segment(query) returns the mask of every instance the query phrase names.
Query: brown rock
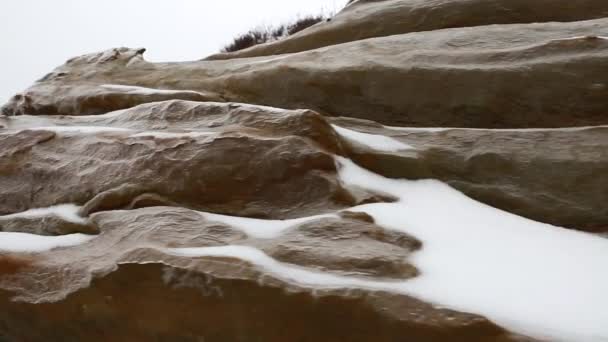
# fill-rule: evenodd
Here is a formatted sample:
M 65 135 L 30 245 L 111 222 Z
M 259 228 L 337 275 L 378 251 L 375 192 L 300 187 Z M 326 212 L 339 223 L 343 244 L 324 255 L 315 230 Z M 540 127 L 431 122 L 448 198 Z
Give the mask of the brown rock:
M 408 297 L 397 297 L 384 293 L 354 292 L 349 295 L 341 291 L 324 294 L 318 292 L 314 295 L 307 291 L 288 293 L 278 287 L 249 280 L 225 278 L 156 263 L 148 264 L 124 264 L 111 274 L 97 279 L 87 289 L 82 289 L 60 302 L 32 304 L 7 301 L 8 293 L 1 294 L 0 328 L 5 339 L 23 341 L 105 341 L 109 340 L 140 341 L 274 341 L 395 341 L 405 339 L 416 341 L 514 341 L 519 340 L 483 318 L 437 308 Z M 401 317 L 395 317 L 385 311 L 398 305 L 405 306 L 415 314 L 416 320 L 406 313 Z
M 382 228 L 374 225 L 356 220 L 342 219 L 323 219 L 304 224 L 275 239 L 261 243 L 261 249 L 274 258 L 280 261 L 309 267 L 314 266 L 323 270 L 341 271 L 350 274 L 390 278 L 409 278 L 414 277 L 418 274 L 418 270 L 406 261 L 409 255 L 420 248 L 422 244 L 415 238 L 402 233 L 386 231 Z
M 481 317 L 439 308 L 407 296 L 377 291 L 349 289 L 318 289 L 302 286 L 242 260 L 218 257 L 191 258 L 172 256 L 163 252 L 164 248 L 261 244 L 261 240 L 250 238 L 230 227 L 205 220 L 196 212 L 180 208 L 156 207 L 136 210 L 103 212 L 93 215 L 91 220 L 101 232 L 98 237 L 82 245 L 41 253 L 31 265 L 0 279 L 0 330 L 4 339 L 21 341 L 136 340 L 191 340 L 232 341 L 237 340 L 282 341 L 293 338 L 305 341 L 333 340 L 338 341 L 368 341 L 372 336 L 379 341 L 391 341 L 407 336 L 419 341 L 514 341 L 518 339 Z M 387 233 L 384 239 L 373 233 L 381 229 L 359 221 L 342 220 L 317 220 L 297 227 L 275 241 L 289 241 L 291 247 L 310 245 L 309 259 L 295 259 L 299 266 L 313 270 L 318 267 L 317 260 L 328 264 L 339 259 L 336 251 L 329 251 L 327 247 L 343 248 L 350 242 L 359 247 L 358 251 L 345 252 L 342 261 L 355 255 L 402 255 L 419 244 L 415 239 L 404 235 Z M 347 262 L 339 265 L 340 272 L 353 273 L 371 265 Z M 396 250 L 401 245 L 405 251 Z
M 352 206 L 355 200 L 338 183 L 335 176 L 335 163 L 333 157 L 320 149 L 308 139 L 295 136 L 273 139 L 238 133 L 229 133 L 212 136 L 172 136 L 166 137 L 138 136 L 131 132 L 109 132 L 93 134 L 82 132 L 56 134 L 46 131 L 27 131 L 0 133 L 0 167 L 3 176 L 0 180 L 0 213 L 7 214 L 64 203 L 85 204 L 83 215 L 98 211 L 161 204 L 174 204 L 197 209 L 241 216 L 287 218 Z M 19 144 L 23 141 L 29 141 L 16 151 L 10 148 Z
M 372 151 L 362 146 L 352 145 L 350 155 L 359 164 L 386 177 L 416 179 L 427 178 L 440 179 L 475 199 L 495 207 L 539 221 L 576 229 L 599 232 L 608 225 L 608 209 L 603 204 L 608 202 L 608 178 L 604 176 L 608 171 L 608 126 L 573 129 L 512 130 L 441 129 L 437 130 L 395 129 L 381 128 L 343 117 L 335 121 L 339 125 L 375 134 L 388 135 L 412 146 L 416 149 L 397 153 L 382 153 Z
M 406 34 L 365 40 L 289 55 L 220 61 L 154 64 L 140 60 L 130 64 L 118 59 L 101 64 L 90 62 L 84 56 L 55 70 L 54 74 L 66 74 L 60 78 L 50 78 L 37 83 L 24 93 L 33 104 L 26 106 L 14 100 L 5 107 L 4 113 L 55 114 L 83 114 L 78 103 L 57 94 L 88 93 L 91 86 L 100 86 L 108 83 L 134 85 L 156 88 L 216 92 L 226 100 L 269 105 L 287 108 L 309 108 L 328 115 L 347 115 L 393 125 L 502 128 L 525 127 L 553 127 L 606 124 L 606 98 L 608 68 L 604 62 L 608 54 L 608 41 L 600 36 L 608 36 L 608 18 L 581 22 L 482 26 Z M 97 113 L 107 112 L 116 108 L 99 106 Z M 71 110 L 30 110 L 39 107 L 60 109 L 66 107 Z
M 340 139 L 322 115 L 310 110 L 290 110 L 236 103 L 202 102 L 175 100 L 145 104 L 103 115 L 92 116 L 12 116 L 5 119 L 6 127 L 10 129 L 23 129 L 39 127 L 42 123 L 47 126 L 77 126 L 110 127 L 139 130 L 169 130 L 173 132 L 200 130 L 212 132 L 221 131 L 253 132 L 258 135 L 274 137 L 281 137 L 287 135 L 294 135 L 311 139 L 329 151 L 341 154 Z
M 433 1 L 419 0 L 359 0 L 346 7 L 330 20 L 315 25 L 295 35 L 283 39 L 236 52 L 215 54 L 206 59 L 211 60 L 262 56 L 299 52 L 363 39 L 414 32 L 495 24 L 508 24 L 558 21 L 563 22 L 594 19 L 608 16 L 608 3 L 600 0 L 538 0 L 534 1 L 520 0 L 437 0 Z
M 86 223 L 82 223 L 70 222 L 55 216 L 48 216 L 31 218 L 26 217 L 10 218 L 6 218 L 0 217 L 0 232 L 18 232 L 42 235 L 63 235 L 76 233 L 93 234 L 97 233 L 96 228 Z

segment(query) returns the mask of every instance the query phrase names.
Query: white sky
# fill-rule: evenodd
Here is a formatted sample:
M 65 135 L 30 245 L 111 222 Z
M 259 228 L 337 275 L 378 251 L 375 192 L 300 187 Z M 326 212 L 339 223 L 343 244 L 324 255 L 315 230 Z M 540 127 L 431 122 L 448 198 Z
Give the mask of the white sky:
M 236 35 L 258 25 L 276 24 L 302 15 L 338 10 L 348 1 L 344 0 L 0 0 L 0 105 L 4 103 L 14 94 L 26 88 L 36 80 L 74 56 L 120 46 L 148 48 L 145 57 L 151 61 L 177 61 L 198 59 L 218 51 Z

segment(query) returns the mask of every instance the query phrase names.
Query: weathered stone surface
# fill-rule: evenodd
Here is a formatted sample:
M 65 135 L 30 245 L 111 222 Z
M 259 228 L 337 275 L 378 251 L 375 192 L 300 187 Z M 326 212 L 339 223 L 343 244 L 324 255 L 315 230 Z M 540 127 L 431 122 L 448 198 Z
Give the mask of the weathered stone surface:
M 125 264 L 104 278 L 96 279 L 90 287 L 81 290 L 61 302 L 34 304 L 6 302 L 6 293 L 0 296 L 4 308 L 0 313 L 1 328 L 4 339 L 26 341 L 77 341 L 138 340 L 175 341 L 282 341 L 290 340 L 309 341 L 392 341 L 405 335 L 416 341 L 513 341 L 518 340 L 482 318 L 434 308 L 411 298 L 395 297 L 389 294 L 361 292 L 348 294 L 341 292 L 314 295 L 308 292 L 287 293 L 278 287 L 240 279 L 228 279 L 160 264 Z M 417 316 L 393 317 L 383 311 L 400 306 L 406 307 Z M 178 321 L 179 329 L 174 328 Z
M 207 132 L 215 134 L 230 132 L 239 136 L 244 132 L 249 133 L 247 140 L 256 145 L 258 137 L 277 139 L 287 136 L 307 139 L 306 148 L 322 157 L 329 176 L 334 168 L 330 155 L 314 147 L 350 157 L 369 169 L 388 177 L 416 179 L 425 178 L 440 179 L 480 201 L 498 208 L 539 221 L 582 230 L 603 231 L 608 224 L 608 213 L 602 204 L 608 200 L 606 178 L 602 176 L 608 169 L 608 130 L 605 126 L 575 129 L 529 130 L 429 129 L 393 129 L 368 121 L 334 117 L 331 122 L 343 127 L 384 136 L 391 136 L 416 148 L 412 150 L 387 153 L 373 150 L 340 137 L 326 120 L 315 112 L 303 110 L 292 111 L 266 107 L 229 103 L 203 103 L 184 101 L 169 101 L 138 106 L 128 110 L 97 116 L 68 117 L 64 116 L 19 116 L 6 118 L 6 126 L 12 130 L 33 128 L 42 121 L 44 126 L 97 127 L 126 128 L 136 130 L 131 133 L 115 132 L 119 137 L 98 153 L 125 148 L 139 141 L 156 143 L 158 149 L 166 145 L 179 145 L 184 149 L 198 149 L 198 141 L 208 138 L 191 134 Z M 85 205 L 83 213 L 109 208 L 145 207 L 156 205 L 180 205 L 232 214 L 244 213 L 248 216 L 267 217 L 294 217 L 323 212 L 322 206 L 314 206 L 307 210 L 291 210 L 291 214 L 261 213 L 230 204 L 222 205 L 223 197 L 213 197 L 199 189 L 190 188 L 188 196 L 166 190 L 158 193 L 148 189 L 154 182 L 146 180 L 134 170 L 130 177 L 141 180 L 130 186 L 121 185 L 75 202 Z M 44 142 L 55 133 L 36 130 L 9 135 L 12 140 L 3 140 L 4 161 L 12 160 L 13 155 L 25 156 L 21 149 L 28 151 L 35 142 L 42 141 L 51 146 L 34 154 L 41 156 L 51 153 L 58 142 Z M 347 194 L 336 185 L 335 190 L 329 190 L 345 208 L 350 203 L 391 202 L 389 197 L 350 187 Z M 63 203 L 74 198 L 63 195 L 81 192 L 82 184 L 74 179 L 74 185 L 61 191 L 49 184 L 38 184 L 38 194 L 52 193 L 53 201 L 37 202 L 36 207 Z M 83 145 L 69 141 L 89 141 L 95 147 L 99 138 L 83 134 L 55 138 L 62 145 Z M 169 130 L 177 135 L 161 131 L 156 132 L 160 138 L 142 137 L 123 139 L 141 130 Z M 241 161 L 230 158 L 224 150 L 228 145 L 215 145 L 219 154 L 236 165 Z M 85 145 L 77 151 L 67 150 L 71 155 L 90 155 Z M 148 160 L 160 174 L 163 167 L 159 160 L 152 158 Z M 183 181 L 168 175 L 158 181 L 167 184 Z M 24 175 L 13 161 L 12 173 L 16 179 Z M 255 150 L 244 143 L 236 145 L 246 154 Z M 4 212 L 9 213 L 33 208 L 25 205 Z M 54 175 L 58 172 L 49 164 L 46 172 Z M 290 151 L 296 144 L 297 139 L 283 148 Z M 275 197 L 273 190 L 259 196 Z M 306 192 L 312 203 L 316 192 Z M 253 158 L 253 163 L 262 162 L 268 158 Z M 114 172 L 112 168 L 102 167 L 103 172 Z M 194 161 L 183 160 L 191 169 Z M 283 199 L 266 200 L 283 204 Z M 331 202 L 331 194 L 317 194 L 326 197 Z M 78 158 L 77 164 L 90 162 Z M 287 143 L 271 140 L 279 146 Z M 251 178 L 258 169 L 251 168 Z M 200 171 L 205 178 L 210 171 Z M 26 191 L 19 196 L 30 198 Z M 7 163 L 3 170 L 11 170 Z M 268 162 L 273 163 L 274 154 Z
M 388 128 L 373 123 L 345 118 L 333 120 L 336 124 L 366 132 L 393 137 L 412 146 L 416 149 L 397 153 L 380 153 L 352 143 L 350 155 L 359 163 L 369 169 L 389 177 L 416 179 L 427 178 L 440 179 L 470 196 L 489 205 L 539 221 L 581 230 L 604 231 L 608 225 L 608 209 L 604 204 L 608 199 L 608 158 L 608 126 L 580 128 L 525 130 L 429 129 Z
M 299 52 L 369 38 L 423 31 L 429 31 L 450 28 L 497 24 L 529 23 L 558 21 L 563 22 L 601 18 L 608 16 L 608 2 L 595 0 L 538 0 L 534 1 L 520 0 L 390 0 L 358 0 L 346 7 L 330 20 L 323 22 L 287 38 L 235 52 L 215 54 L 206 59 L 212 60 L 264 56 Z
M 347 219 L 325 219 L 304 224 L 275 239 L 262 243 L 260 248 L 275 259 L 292 264 L 316 265 L 325 270 L 342 270 L 357 275 L 397 278 L 407 278 L 416 276 L 418 272 L 415 267 L 404 262 L 411 252 L 421 248 L 421 243 L 416 239 L 401 233 L 387 232 L 383 229 L 367 222 Z
M 0 341 L 533 341 L 504 329 L 546 339 L 575 341 L 606 337 L 603 289 L 608 283 L 600 271 L 608 256 L 602 235 L 608 225 L 608 122 L 606 97 L 608 84 L 608 20 L 480 26 L 486 24 L 568 21 L 607 16 L 605 2 L 584 0 L 550 2 L 514 0 L 358 1 L 332 20 L 279 43 L 255 48 L 241 53 L 285 48 L 303 52 L 277 56 L 177 63 L 149 63 L 143 59 L 143 49 L 115 49 L 71 59 L 4 106 L 0 118 Z M 600 234 L 587 234 L 535 222 L 480 205 L 437 179 L 486 204 L 539 221 Z M 389 127 L 385 125 L 438 126 L 463 128 Z M 546 129 L 584 124 L 595 127 Z M 413 181 L 388 179 L 381 177 L 435 180 Z
M 13 218 L 4 218 L 0 216 L 0 232 L 17 232 L 41 235 L 62 235 L 78 233 L 91 234 L 97 233 L 96 228 L 84 223 L 70 222 L 52 215 L 42 216 L 44 217 L 30 218 L 25 217 Z
M 311 139 L 329 151 L 336 153 L 342 153 L 339 138 L 326 120 L 319 114 L 310 110 L 288 110 L 276 108 L 235 103 L 200 102 L 177 100 L 171 100 L 140 105 L 127 109 L 108 113 L 103 115 L 85 116 L 33 116 L 25 115 L 5 117 L 0 123 L 4 122 L 3 127 L 14 130 L 21 130 L 31 128 L 38 128 L 42 125 L 51 126 L 92 127 L 111 127 L 123 129 L 144 130 L 169 130 L 173 132 L 189 132 L 193 130 L 201 130 L 207 132 L 230 131 L 248 131 L 260 136 L 279 137 L 287 135 L 293 135 Z
M 27 130 L 16 132 L 0 133 L 0 140 L 11 146 L 24 141 L 33 142 L 27 150 L 2 149 L 0 188 L 0 213 L 9 214 L 29 209 L 68 203 L 84 205 L 83 214 L 105 210 L 146 206 L 146 203 L 176 205 L 234 215 L 276 218 L 287 218 L 352 206 L 355 200 L 335 179 L 335 163 L 333 157 L 317 147 L 307 139 L 295 136 L 279 138 L 258 137 L 241 133 L 229 133 L 212 135 L 140 136 L 132 132 L 113 131 L 93 134 L 85 132 L 57 133 L 41 130 Z
M 337 289 L 313 290 L 265 272 L 262 268 L 236 259 L 216 258 L 182 258 L 163 253 L 162 249 L 168 247 L 196 247 L 235 244 L 271 245 L 281 245 L 283 249 L 301 252 L 298 246 L 310 246 L 305 256 L 288 260 L 298 265 L 320 270 L 340 257 L 340 263 L 332 265 L 333 270 L 349 274 L 371 266 L 370 270 L 382 271 L 382 267 L 361 264 L 359 258 L 367 253 L 371 264 L 375 260 L 378 266 L 383 255 L 392 258 L 400 254 L 389 247 L 411 250 L 420 246 L 416 239 L 395 233 L 384 233 L 370 223 L 337 220 L 313 222 L 299 226 L 275 242 L 263 243 L 227 226 L 203 219 L 198 213 L 187 209 L 165 207 L 100 213 L 92 216 L 91 222 L 98 227 L 101 235 L 80 247 L 65 248 L 44 253 L 27 262 L 7 256 L 0 260 L 0 269 L 4 276 L 0 281 L 1 295 L 0 331 L 5 339 L 31 341 L 43 339 L 48 341 L 107 340 L 133 340 L 160 339 L 196 341 L 202 338 L 215 341 L 232 340 L 280 341 L 287 339 L 311 340 L 366 341 L 372 337 L 390 342 L 403 333 L 419 341 L 451 340 L 512 341 L 517 339 L 481 317 L 437 308 L 410 297 L 379 291 Z M 342 249 L 349 241 L 356 256 L 349 261 L 348 248 Z M 9 301 L 16 294 L 19 302 Z M 180 322 L 180 329 L 175 329 L 175 322 Z M 361 326 L 353 329 L 354 322 Z
M 2 112 L 10 115 L 35 113 L 44 114 L 82 115 L 103 113 L 114 110 L 129 108 L 144 103 L 176 99 L 199 101 L 216 101 L 222 99 L 217 95 L 206 91 L 172 90 L 136 87 L 123 87 L 105 84 L 83 84 L 76 88 L 66 85 L 59 85 L 62 79 L 76 76 L 73 71 L 68 73 L 61 71 L 53 71 L 37 82 L 41 86 L 26 93 L 15 95 L 7 106 L 2 108 Z M 120 48 L 74 58 L 66 62 L 67 67 L 76 67 L 83 64 L 101 66 L 105 64 L 110 64 L 120 67 L 131 67 L 136 64 L 144 63 L 142 56 L 146 49 L 134 49 Z M 49 85 L 44 85 L 50 81 L 56 81 Z
M 415 33 L 366 40 L 290 55 L 221 61 L 206 61 L 183 63 L 149 63 L 141 59 L 131 63 L 131 49 L 104 63 L 89 62 L 89 57 L 82 57 L 55 70 L 53 75 L 37 83 L 20 95 L 36 105 L 23 106 L 19 100 L 13 99 L 4 109 L 5 114 L 100 114 L 117 108 L 108 108 L 82 112 L 71 97 L 44 95 L 57 92 L 70 93 L 87 92 L 90 87 L 107 84 L 134 85 L 155 88 L 216 92 L 225 100 L 261 104 L 287 108 L 308 108 L 327 114 L 364 118 L 391 125 L 503 128 L 532 127 L 555 127 L 606 124 L 606 104 L 608 39 L 608 18 L 582 22 L 484 26 Z M 42 106 L 56 110 L 35 110 Z

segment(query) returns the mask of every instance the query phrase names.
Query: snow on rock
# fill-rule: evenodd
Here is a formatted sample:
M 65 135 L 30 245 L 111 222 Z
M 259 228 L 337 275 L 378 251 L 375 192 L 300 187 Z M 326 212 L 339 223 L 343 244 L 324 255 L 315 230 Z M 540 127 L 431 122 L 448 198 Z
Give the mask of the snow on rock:
M 69 133 L 84 134 L 106 133 L 115 132 L 127 132 L 131 131 L 130 129 L 115 127 L 91 126 L 50 126 L 44 127 L 35 127 L 27 128 L 27 130 L 45 130 L 54 132 L 60 134 L 71 134 Z
M 231 245 L 229 246 L 192 248 L 182 248 L 166 249 L 167 253 L 179 256 L 190 257 L 223 257 L 234 258 L 249 262 L 259 267 L 265 271 L 278 277 L 304 286 L 313 286 L 319 288 L 342 288 L 346 287 L 359 288 L 392 289 L 397 291 L 398 286 L 391 286 L 391 283 L 370 281 L 353 277 L 347 277 L 314 271 L 293 265 L 282 263 L 270 257 L 261 251 L 255 248 L 246 246 Z M 397 285 L 396 281 L 393 285 Z
M 216 134 L 215 132 L 175 132 L 153 131 L 146 131 L 132 135 L 132 137 L 153 137 L 161 139 L 178 138 L 184 138 L 188 137 L 193 138 L 208 136 Z
M 558 341 L 608 341 L 608 274 L 605 270 L 608 263 L 608 240 L 592 235 L 532 221 L 482 204 L 438 181 L 431 180 L 413 181 L 386 179 L 361 168 L 349 160 L 339 157 L 340 177 L 345 183 L 391 194 L 401 199 L 395 203 L 368 204 L 351 209 L 368 213 L 383 227 L 409 233 L 423 241 L 423 249 L 414 256 L 413 262 L 421 271 L 421 276 L 404 283 L 402 290 L 421 299 L 454 309 L 483 315 L 508 328 L 537 338 Z
M 186 93 L 199 94 L 199 92 L 188 90 L 175 90 L 159 89 L 151 88 L 136 86 L 123 85 L 111 84 L 102 84 L 101 87 L 110 90 L 118 91 L 122 91 L 144 95 L 150 95 L 163 94 L 167 95 L 180 94 Z
M 0 219 L 27 218 L 41 218 L 47 216 L 56 216 L 66 221 L 74 223 L 83 224 L 86 222 L 86 219 L 78 215 L 78 213 L 81 207 L 71 204 L 65 204 L 44 208 L 40 208 L 32 209 L 22 212 L 8 215 L 0 216 Z
M 413 147 L 390 137 L 359 132 L 341 127 L 336 125 L 331 125 L 337 133 L 346 139 L 369 147 L 377 151 L 390 152 L 396 152 L 402 150 L 414 149 Z
M 289 228 L 309 222 L 318 219 L 339 217 L 336 215 L 331 214 L 325 215 L 319 215 L 295 219 L 281 220 L 273 220 L 257 219 L 222 215 L 210 213 L 206 213 L 200 212 L 201 216 L 208 220 L 225 224 L 240 230 L 248 235 L 248 236 L 257 238 L 268 239 L 277 237 Z
M 95 235 L 75 234 L 56 236 L 44 236 L 32 234 L 11 232 L 0 232 L 0 252 L 32 253 L 48 251 L 56 248 L 76 246 L 84 243 L 94 238 Z

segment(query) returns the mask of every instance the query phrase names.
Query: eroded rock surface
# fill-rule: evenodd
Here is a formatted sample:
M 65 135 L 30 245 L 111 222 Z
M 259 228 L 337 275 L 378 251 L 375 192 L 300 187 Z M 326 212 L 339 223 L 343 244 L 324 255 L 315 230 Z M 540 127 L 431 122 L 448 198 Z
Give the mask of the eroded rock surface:
M 556 129 L 521 130 L 433 129 L 388 128 L 369 122 L 342 118 L 334 120 L 336 124 L 381 136 L 390 136 L 411 145 L 414 149 L 397 153 L 379 153 L 361 145 L 351 144 L 351 157 L 368 169 L 389 177 L 415 179 L 440 179 L 483 203 L 542 222 L 588 231 L 605 231 L 608 224 L 608 209 L 602 204 L 608 201 L 608 178 L 604 176 L 608 171 L 608 126 Z
M 143 59 L 144 49 L 119 48 L 71 59 L 6 104 L 0 115 L 0 341 L 532 341 L 537 340 L 608 341 L 604 268 L 608 261 L 608 246 L 603 236 L 608 226 L 608 102 L 608 21 L 605 1 L 471 1 L 356 0 L 334 19 L 279 42 L 216 58 L 274 55 L 263 57 L 177 63 L 149 63 Z
M 341 339 L 365 341 L 372 336 L 388 341 L 404 330 L 421 341 L 452 337 L 463 341 L 482 334 L 484 340 L 511 340 L 508 334 L 480 317 L 436 308 L 414 299 L 384 292 L 359 290 L 310 290 L 272 275 L 254 265 L 231 258 L 188 258 L 169 255 L 167 248 L 223 246 L 230 244 L 256 245 L 291 264 L 346 274 L 358 273 L 367 268 L 375 275 L 411 277 L 411 271 L 404 273 L 407 254 L 419 247 L 420 243 L 405 235 L 386 233 L 371 223 L 346 219 L 323 220 L 298 226 L 281 238 L 271 242 L 259 240 L 223 224 L 204 219 L 199 213 L 187 209 L 159 207 L 125 211 L 113 211 L 93 215 L 91 221 L 101 232 L 99 236 L 80 248 L 51 251 L 38 255 L 15 275 L 19 261 L 1 260 L 3 276 L 0 286 L 15 291 L 21 298 L 19 302 L 4 302 L 1 316 L 3 334 L 11 339 L 76 341 L 86 336 L 88 340 L 121 339 L 173 339 L 196 340 L 203 337 L 215 340 L 281 340 L 291 336 L 311 340 L 332 336 Z M 344 319 L 362 324 L 361 328 L 344 330 L 338 322 Z M 176 319 L 180 321 L 182 328 L 174 330 Z M 403 263 L 399 270 L 391 270 L 396 263 Z M 289 319 L 275 319 L 289 313 Z M 5 301 L 10 297 L 6 291 L 2 295 Z M 25 330 L 25 316 L 30 327 Z M 268 329 L 273 320 L 276 328 Z M 384 329 L 379 336 L 376 329 Z M 68 267 L 75 259 L 79 262 Z
M 111 105 L 82 110 L 82 103 L 70 94 L 88 94 L 92 88 L 110 85 L 126 96 L 131 93 L 129 86 L 217 93 L 225 100 L 268 105 L 286 108 L 307 108 L 331 115 L 358 117 L 392 125 L 503 128 L 556 127 L 606 124 L 607 66 L 605 62 L 608 51 L 608 18 L 570 23 L 543 23 L 483 26 L 422 32 L 370 39 L 289 55 L 220 61 L 205 61 L 181 63 L 150 63 L 140 58 L 132 62 L 136 50 L 114 50 L 98 55 L 80 57 L 56 69 L 52 74 L 13 99 L 2 111 L 8 115 L 26 113 L 36 115 L 67 115 L 100 114 L 123 107 Z M 116 52 L 116 58 L 99 63 L 100 56 Z
M 9 214 L 29 209 L 68 203 L 84 205 L 83 214 L 106 210 L 164 204 L 170 204 L 234 215 L 275 218 L 288 218 L 318 210 L 352 206 L 356 202 L 335 180 L 335 164 L 332 156 L 305 139 L 294 136 L 278 138 L 258 137 L 241 133 L 178 135 L 139 135 L 133 132 L 113 131 L 91 134 L 81 131 L 69 132 L 37 130 L 0 133 L 9 145 L 23 140 L 34 141 L 43 136 L 45 140 L 24 151 L 3 151 L 0 165 L 2 169 L 0 213 Z
M 351 3 L 330 20 L 318 24 L 299 33 L 281 40 L 230 53 L 215 54 L 206 59 L 212 60 L 264 56 L 299 52 L 369 38 L 423 31 L 429 31 L 449 28 L 478 26 L 482 25 L 542 22 L 563 22 L 601 18 L 608 16 L 608 3 L 595 0 L 556 1 L 552 0 L 529 1 L 523 0 L 495 0 L 491 1 L 479 0 L 359 0 Z

